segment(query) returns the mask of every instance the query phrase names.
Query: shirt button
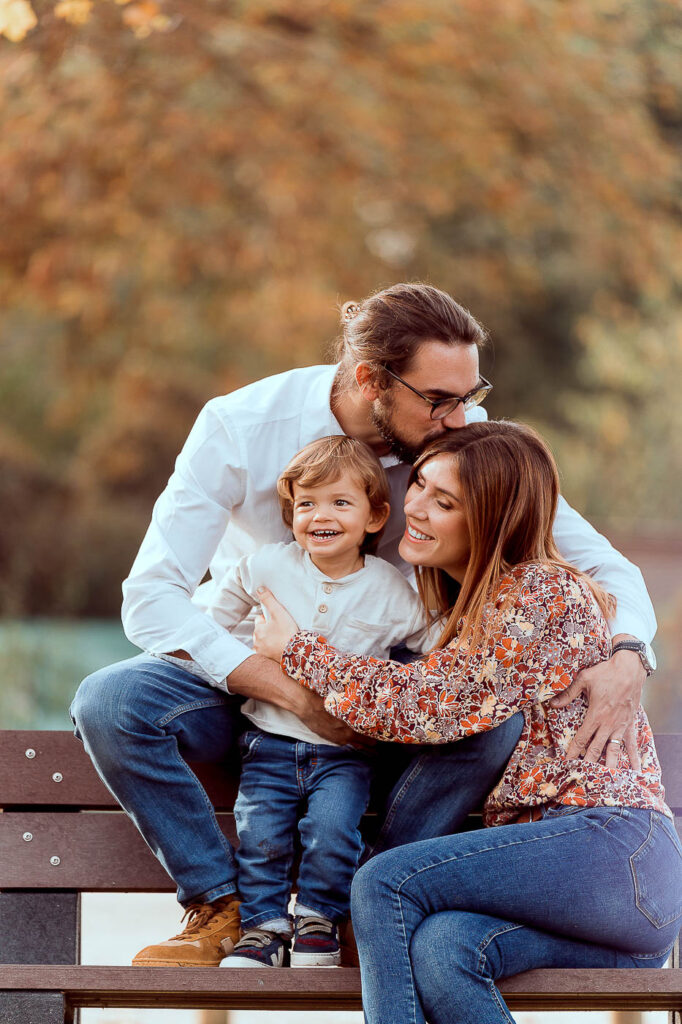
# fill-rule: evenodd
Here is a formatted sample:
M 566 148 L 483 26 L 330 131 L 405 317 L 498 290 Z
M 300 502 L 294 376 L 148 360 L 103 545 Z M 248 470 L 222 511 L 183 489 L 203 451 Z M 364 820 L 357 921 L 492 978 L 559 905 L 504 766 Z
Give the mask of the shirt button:
M 325 613 L 328 611 L 328 607 L 326 604 L 323 604 L 319 605 L 318 610 L 321 613 Z
M 325 584 L 327 585 L 324 585 L 323 589 L 326 594 L 331 594 L 333 590 L 333 587 L 329 584 Z

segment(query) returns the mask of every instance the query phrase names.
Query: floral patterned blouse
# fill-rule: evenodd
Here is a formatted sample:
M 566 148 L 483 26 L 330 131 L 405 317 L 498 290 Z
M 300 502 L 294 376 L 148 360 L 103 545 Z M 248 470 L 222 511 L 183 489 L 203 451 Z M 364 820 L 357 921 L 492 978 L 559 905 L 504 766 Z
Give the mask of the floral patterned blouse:
M 487 641 L 468 655 L 465 646 L 456 651 L 454 644 L 428 654 L 408 665 L 340 652 L 319 635 L 305 631 L 296 632 L 282 654 L 283 671 L 325 698 L 325 708 L 357 731 L 385 740 L 419 744 L 445 743 L 494 728 L 519 710 L 524 714 L 524 728 L 502 778 L 484 805 L 484 822 L 488 827 L 526 819 L 538 805 L 650 807 L 672 817 L 664 801 L 664 790 L 650 726 L 641 705 L 634 720 L 642 768 L 633 771 L 623 748 L 617 768 L 566 757 L 565 750 L 584 718 L 587 703 L 582 694 L 564 708 L 552 708 L 547 701 L 567 687 L 579 671 L 609 657 L 611 644 L 608 627 L 586 583 L 561 567 L 528 562 L 513 568 L 502 580 L 496 598 L 488 606 L 484 621 L 492 625 Z

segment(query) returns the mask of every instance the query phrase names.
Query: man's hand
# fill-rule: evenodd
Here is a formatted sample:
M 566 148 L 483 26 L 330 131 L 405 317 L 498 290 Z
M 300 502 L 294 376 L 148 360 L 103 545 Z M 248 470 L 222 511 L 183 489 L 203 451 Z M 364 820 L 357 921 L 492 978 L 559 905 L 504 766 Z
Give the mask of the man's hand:
M 617 766 L 621 748 L 624 743 L 632 769 L 640 769 L 633 718 L 639 705 L 646 673 L 636 651 L 619 651 L 608 660 L 581 671 L 570 686 L 549 703 L 554 707 L 565 707 L 581 693 L 587 695 L 588 707 L 583 723 L 571 741 L 566 752 L 569 758 L 582 757 L 589 762 L 598 762 L 606 746 L 606 766 L 613 769 Z M 632 638 L 621 635 L 613 638 L 614 644 L 619 640 Z
M 374 745 L 374 741 L 353 731 L 350 727 L 324 710 L 323 698 L 317 694 L 301 687 L 302 705 L 297 711 L 298 717 L 314 732 L 331 742 L 341 745 L 350 743 L 357 747 L 368 747 Z

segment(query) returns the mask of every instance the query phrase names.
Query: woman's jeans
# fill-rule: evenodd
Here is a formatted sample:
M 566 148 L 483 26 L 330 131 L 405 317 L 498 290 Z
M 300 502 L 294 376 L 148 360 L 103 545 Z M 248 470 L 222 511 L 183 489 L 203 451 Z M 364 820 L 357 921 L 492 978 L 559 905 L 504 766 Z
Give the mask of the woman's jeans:
M 217 762 L 236 755 L 236 738 L 250 725 L 240 712 L 242 699 L 217 690 L 178 666 L 152 656 L 142 655 L 95 672 L 81 683 L 70 710 L 77 732 L 106 786 L 130 816 L 177 886 L 180 903 L 209 902 L 237 890 L 237 869 L 234 852 L 220 830 L 209 798 L 187 762 Z M 454 832 L 496 785 L 520 736 L 523 718 L 519 713 L 493 731 L 434 748 L 381 743 L 374 758 L 381 778 L 386 814 L 373 846 L 375 850 L 390 849 L 399 844 Z
M 240 914 L 243 929 L 277 923 L 270 930 L 290 932 L 288 906 L 291 892 L 296 833 L 301 833 L 301 856 L 297 879 L 297 905 L 309 912 L 337 922 L 346 916 L 349 909 L 351 881 L 358 865 L 362 846 L 359 824 L 370 798 L 371 758 L 352 747 L 305 743 L 250 728 L 241 738 L 242 768 L 239 792 L 235 807 L 235 818 L 240 842 L 237 854 L 241 903 Z
M 682 850 L 672 822 L 656 811 L 603 807 L 547 809 L 541 821 L 503 826 L 423 841 L 381 854 L 359 869 L 352 886 L 352 916 L 362 969 L 363 1001 L 367 1024 L 453 1024 L 497 1024 L 512 1021 L 494 981 L 535 967 L 655 967 L 663 965 L 679 931 L 682 912 Z

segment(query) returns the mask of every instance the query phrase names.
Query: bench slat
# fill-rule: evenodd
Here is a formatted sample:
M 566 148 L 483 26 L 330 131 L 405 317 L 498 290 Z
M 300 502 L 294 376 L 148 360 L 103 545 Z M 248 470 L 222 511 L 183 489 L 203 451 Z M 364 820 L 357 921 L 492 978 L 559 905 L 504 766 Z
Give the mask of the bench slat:
M 116 801 L 102 784 L 80 742 L 68 731 L 9 730 L 1 732 L 0 753 L 0 807 L 8 808 L 35 805 L 76 806 L 85 809 L 104 809 L 117 807 Z M 655 741 L 662 767 L 668 805 L 677 813 L 682 812 L 682 737 L 678 734 L 656 734 Z M 236 794 L 237 762 L 228 765 L 200 764 L 191 765 L 204 785 L 213 804 L 219 810 L 231 810 Z M 35 757 L 27 758 L 25 752 L 28 748 L 35 751 Z M 63 780 L 57 783 L 53 780 L 54 773 L 60 773 Z
M 84 891 L 115 891 L 148 892 L 174 891 L 175 887 L 163 868 L 145 844 L 131 821 L 120 812 L 44 813 L 16 811 L 0 814 L 0 889 L 72 889 Z M 238 841 L 232 814 L 219 814 L 218 820 L 224 833 L 233 845 Z M 50 861 L 56 855 L 61 862 L 55 866 Z M 30 841 L 23 840 L 24 833 L 33 836 Z
M 45 805 L 62 806 L 75 806 L 85 809 L 99 809 L 116 808 L 118 804 L 99 779 L 81 743 L 68 731 L 7 730 L 0 733 L 0 807 L 7 809 L 17 806 Z M 192 764 L 193 769 L 202 781 L 214 806 L 220 810 L 231 809 L 236 798 L 238 765 L 236 761 L 224 766 L 213 764 Z M 56 773 L 61 776 L 60 782 L 52 778 Z M 27 757 L 25 751 L 34 751 L 33 756 Z
M 228 972 L 216 969 L 103 967 L 97 966 L 52 967 L 20 966 L 0 966 L 0 990 L 62 991 L 71 1006 L 151 1007 L 184 1008 L 301 1009 L 360 1009 L 360 977 L 358 968 L 343 968 L 332 970 L 306 969 L 284 970 L 232 969 Z M 512 1009 L 650 1009 L 682 1008 L 682 972 L 674 970 L 638 969 L 553 970 L 545 969 L 526 972 L 501 982 L 500 989 Z
M 0 890 L 29 889 L 70 889 L 81 891 L 171 892 L 176 890 L 169 877 L 143 841 L 133 824 L 126 816 L 118 812 L 94 812 L 72 813 L 18 811 L 0 814 Z M 234 846 L 238 844 L 233 814 L 221 813 L 216 816 L 223 833 Z M 676 819 L 677 830 L 682 835 L 682 819 Z M 61 863 L 52 866 L 50 859 L 56 855 Z M 33 837 L 28 842 L 23 838 L 26 833 Z

